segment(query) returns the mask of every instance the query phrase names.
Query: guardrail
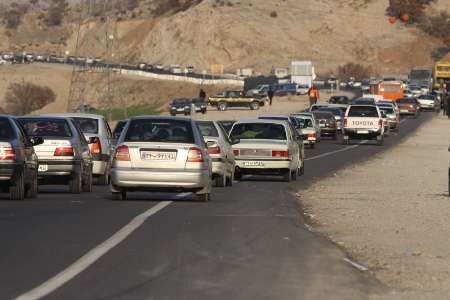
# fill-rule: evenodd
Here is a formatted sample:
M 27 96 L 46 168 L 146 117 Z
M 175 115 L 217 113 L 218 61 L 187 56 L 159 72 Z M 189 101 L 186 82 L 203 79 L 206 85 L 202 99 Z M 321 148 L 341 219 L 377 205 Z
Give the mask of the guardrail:
M 201 85 L 231 85 L 244 87 L 244 80 L 225 79 L 221 78 L 217 79 L 210 79 L 196 78 L 187 76 L 179 75 L 160 74 L 149 72 L 136 70 L 112 69 L 124 75 L 129 75 L 138 76 L 156 79 L 173 81 L 188 82 Z

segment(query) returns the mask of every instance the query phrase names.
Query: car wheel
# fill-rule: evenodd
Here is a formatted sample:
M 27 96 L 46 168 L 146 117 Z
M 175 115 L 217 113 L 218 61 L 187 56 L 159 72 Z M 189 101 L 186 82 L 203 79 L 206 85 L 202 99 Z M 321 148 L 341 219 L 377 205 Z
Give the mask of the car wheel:
M 350 143 L 350 139 L 346 136 L 344 136 L 343 140 L 342 144 L 343 142 L 343 145 L 349 145 Z
M 69 182 L 69 187 L 70 193 L 75 194 L 80 194 L 82 190 L 82 176 L 80 172 L 76 172 L 78 173 L 73 174 Z
M 227 103 L 225 102 L 220 102 L 217 107 L 218 107 L 218 110 L 221 111 L 226 111 L 227 109 Z
M 35 171 L 33 177 L 27 190 L 26 189 L 26 193 L 25 197 L 28 198 L 36 198 L 38 193 L 38 176 L 37 171 Z
M 82 187 L 82 191 L 85 192 L 92 192 L 92 171 L 90 170 L 86 176 L 84 181 L 83 182 Z
M 127 200 L 127 194 L 126 190 L 123 190 L 119 192 L 112 192 L 112 200 L 118 201 L 122 201 Z
M 10 198 L 12 200 L 24 200 L 25 196 L 25 191 L 24 176 L 23 171 L 21 171 L 15 176 L 14 180 L 14 184 L 9 188 Z
M 207 111 L 206 110 L 202 110 L 202 114 L 206 114 Z
M 297 180 L 298 170 L 299 169 L 292 171 L 292 175 L 291 178 L 292 176 L 292 181 L 296 181 Z
M 286 170 L 283 176 L 283 180 L 286 182 L 291 182 L 292 180 L 292 174 L 291 170 L 287 170 L 287 172 Z
M 384 138 L 382 137 L 378 139 L 377 140 L 377 144 L 378 146 L 382 146 L 384 143 Z
M 315 143 L 312 143 L 308 146 L 310 146 L 310 149 L 314 149 L 315 147 Z
M 203 202 L 208 202 L 212 199 L 210 199 L 210 195 L 209 193 L 206 193 L 202 194 L 197 194 L 196 197 L 198 201 Z
M 215 177 L 215 186 L 218 187 L 225 187 L 226 185 L 226 180 L 227 178 L 225 174 L 221 175 L 219 175 Z
M 235 172 L 234 175 L 234 180 L 240 181 L 242 178 L 242 174 L 239 172 Z
M 110 177 L 109 175 L 110 171 L 110 167 L 109 164 L 108 164 L 105 170 L 105 174 L 102 175 L 97 178 L 97 184 L 105 186 L 105 185 L 109 185 L 110 181 Z
M 228 178 L 227 176 L 226 182 L 226 186 L 228 187 L 232 187 L 233 185 L 234 173 L 232 172 Z
M 250 105 L 250 109 L 253 110 L 258 110 L 259 108 L 259 103 L 257 102 L 251 102 Z
M 298 174 L 299 176 L 303 176 L 305 172 L 305 161 L 303 161 L 302 165 L 298 170 Z
M 337 140 L 337 133 L 335 133 L 332 137 L 333 140 Z

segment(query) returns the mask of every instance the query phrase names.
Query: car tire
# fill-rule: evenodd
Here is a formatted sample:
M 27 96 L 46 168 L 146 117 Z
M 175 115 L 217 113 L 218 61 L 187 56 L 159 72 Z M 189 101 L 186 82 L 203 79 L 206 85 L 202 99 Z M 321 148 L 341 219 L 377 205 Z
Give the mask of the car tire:
M 298 176 L 303 176 L 305 172 L 305 161 L 303 161 L 302 165 L 298 170 Z
M 228 106 L 226 102 L 221 102 L 219 103 L 218 103 L 217 107 L 219 111 L 225 111 L 227 110 L 227 106 Z
M 82 187 L 82 191 L 85 192 L 89 193 L 92 192 L 92 182 L 93 184 L 92 172 L 90 169 L 87 175 L 86 173 L 86 176 L 83 182 Z
M 117 201 L 123 201 L 127 200 L 127 194 L 126 190 L 123 190 L 119 192 L 112 192 L 112 200 Z
M 226 182 L 227 178 L 225 174 L 221 175 L 219 175 L 215 177 L 215 182 L 214 182 L 216 187 L 224 187 L 226 186 Z
M 102 185 L 104 186 L 109 185 L 110 181 L 110 175 L 109 177 L 110 170 L 110 166 L 108 163 L 105 170 L 105 174 L 101 175 L 97 178 L 97 183 L 98 185 Z
M 382 146 L 384 143 L 384 138 L 382 137 L 379 139 L 377 139 L 377 144 L 378 146 Z
M 335 133 L 332 137 L 333 140 L 337 140 L 337 133 Z
M 24 176 L 23 171 L 20 171 L 15 177 L 14 179 L 14 183 L 9 189 L 10 196 L 10 200 L 24 200 L 25 196 L 25 189 Z
M 251 102 L 250 105 L 250 109 L 253 110 L 259 110 L 259 106 L 260 107 L 259 103 L 255 101 L 256 102 Z
M 207 111 L 206 110 L 202 110 L 202 114 L 206 114 Z
M 234 174 L 235 173 L 231 173 L 229 177 L 227 177 L 226 181 L 226 185 L 227 187 L 231 187 L 233 186 Z
M 196 195 L 197 201 L 204 202 L 209 202 L 211 200 L 210 193 L 206 193 L 202 194 L 198 194 Z
M 239 181 L 242 179 L 242 174 L 239 172 L 235 172 L 234 175 L 234 180 Z
M 285 172 L 283 175 L 283 181 L 287 182 L 291 182 L 292 180 L 292 173 L 290 169 L 286 171 Z
M 37 197 L 38 193 L 38 176 L 37 171 L 35 171 L 32 179 L 29 186 L 26 191 L 25 197 L 27 198 L 31 198 L 33 199 Z
M 79 194 L 81 193 L 83 188 L 82 183 L 82 177 L 81 173 L 77 172 L 78 173 L 73 174 L 69 182 L 69 189 L 70 193 L 75 194 Z
M 315 148 L 315 143 L 313 143 L 309 145 L 310 147 L 308 148 L 313 149 Z
M 342 141 L 343 145 L 349 145 L 350 143 L 350 139 L 346 136 L 343 137 L 343 143 Z
M 292 171 L 292 175 L 291 178 L 292 176 L 292 181 L 296 181 L 297 180 L 298 170 L 299 169 Z

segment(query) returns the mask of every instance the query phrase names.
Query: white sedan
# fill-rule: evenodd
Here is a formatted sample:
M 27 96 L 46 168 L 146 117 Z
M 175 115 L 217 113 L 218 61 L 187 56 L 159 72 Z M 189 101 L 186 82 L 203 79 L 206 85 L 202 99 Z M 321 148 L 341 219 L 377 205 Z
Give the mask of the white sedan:
M 304 160 L 299 149 L 299 143 L 294 132 L 286 121 L 268 120 L 249 120 L 247 121 L 239 121 L 234 124 L 230 132 L 230 138 L 239 142 L 233 145 L 233 149 L 236 165 L 235 178 L 239 179 L 244 175 L 282 175 L 284 180 L 288 182 L 297 178 L 297 175 L 303 175 L 304 171 Z

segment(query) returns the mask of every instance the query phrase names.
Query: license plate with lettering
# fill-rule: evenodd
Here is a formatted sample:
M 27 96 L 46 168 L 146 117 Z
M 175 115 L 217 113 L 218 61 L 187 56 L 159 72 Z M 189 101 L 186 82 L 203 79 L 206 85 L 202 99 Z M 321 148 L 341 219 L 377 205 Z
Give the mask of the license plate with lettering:
M 264 163 L 263 162 L 255 161 L 247 161 L 249 162 L 244 162 L 243 165 L 245 167 L 264 167 Z
M 170 152 L 150 151 L 142 151 L 141 154 L 141 159 L 143 160 L 147 160 L 166 161 L 172 161 L 176 160 L 177 154 L 177 152 Z

